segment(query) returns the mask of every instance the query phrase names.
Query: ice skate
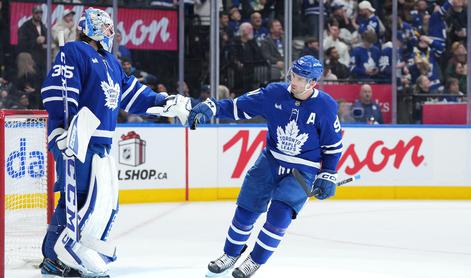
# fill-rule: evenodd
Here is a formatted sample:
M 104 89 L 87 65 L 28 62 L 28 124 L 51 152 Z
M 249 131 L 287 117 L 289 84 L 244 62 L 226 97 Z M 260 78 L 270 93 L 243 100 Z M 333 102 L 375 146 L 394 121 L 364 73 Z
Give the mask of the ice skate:
M 230 256 L 224 253 L 222 256 L 215 260 L 210 262 L 208 265 L 208 272 L 205 277 L 219 277 L 223 276 L 229 272 L 234 266 L 237 261 L 247 248 L 247 246 L 244 246 L 239 256 Z
M 49 278 L 56 277 L 82 277 L 82 274 L 78 270 L 70 268 L 70 267 L 64 264 L 59 260 L 58 259 L 54 260 L 48 259 L 50 258 L 45 258 L 41 264 L 40 265 L 42 277 L 51 277 Z
M 232 272 L 232 276 L 235 278 L 245 278 L 252 277 L 253 274 L 259 269 L 261 265 L 256 263 L 252 259 L 249 255 L 243 263 Z
M 41 273 L 43 278 L 67 277 L 84 278 L 109 278 L 110 276 L 106 274 L 101 275 L 89 274 L 84 274 L 78 270 L 72 268 L 66 265 L 59 260 L 58 259 L 54 260 L 48 259 L 50 258 L 45 258 L 41 264 L 40 263 Z

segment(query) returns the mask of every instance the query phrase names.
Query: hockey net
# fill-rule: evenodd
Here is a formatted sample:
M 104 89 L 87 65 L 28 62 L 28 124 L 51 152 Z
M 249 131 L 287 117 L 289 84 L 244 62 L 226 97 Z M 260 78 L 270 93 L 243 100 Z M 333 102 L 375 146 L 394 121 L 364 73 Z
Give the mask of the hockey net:
M 26 110 L 0 110 L 0 165 L 1 169 L 0 192 L 0 277 L 4 277 L 5 269 L 19 268 L 29 264 L 36 264 L 42 259 L 41 246 L 53 208 L 54 200 L 52 187 L 54 182 L 54 163 L 47 149 L 47 115 L 46 111 Z

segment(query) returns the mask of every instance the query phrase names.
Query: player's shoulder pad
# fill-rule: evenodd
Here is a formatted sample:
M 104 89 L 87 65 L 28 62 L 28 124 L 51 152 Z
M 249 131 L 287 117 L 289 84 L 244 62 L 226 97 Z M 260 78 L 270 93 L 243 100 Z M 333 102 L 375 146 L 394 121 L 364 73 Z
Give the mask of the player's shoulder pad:
M 270 93 L 276 93 L 283 92 L 287 91 L 288 87 L 288 83 L 284 82 L 272 82 L 274 83 L 270 83 L 264 88 L 265 92 Z
M 61 47 L 61 51 L 64 52 L 69 60 L 71 57 L 77 57 L 79 56 L 81 51 L 80 52 L 81 45 L 84 42 L 76 41 L 71 41 L 73 42 L 69 42 L 65 43 L 63 47 Z
M 68 50 L 72 50 L 76 51 L 78 49 L 82 47 L 83 42 L 79 41 L 73 41 L 65 43 L 62 49 L 67 51 Z
M 317 97 L 322 103 L 326 107 L 330 110 L 335 111 L 333 112 L 337 113 L 337 109 L 338 107 L 337 103 L 333 98 L 333 97 L 328 94 L 328 93 L 321 90 L 319 90 L 319 94 Z

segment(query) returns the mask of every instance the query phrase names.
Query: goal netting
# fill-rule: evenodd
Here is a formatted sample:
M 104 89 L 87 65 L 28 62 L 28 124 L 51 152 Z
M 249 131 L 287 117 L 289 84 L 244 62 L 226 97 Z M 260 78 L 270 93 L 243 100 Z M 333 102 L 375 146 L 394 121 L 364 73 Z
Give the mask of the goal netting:
M 1 154 L 0 159 L 3 172 L 0 189 L 0 218 L 2 222 L 0 228 L 0 248 L 3 248 L 3 264 L 5 269 L 22 267 L 26 264 L 39 262 L 42 258 L 41 249 L 42 239 L 46 232 L 48 220 L 53 207 L 53 194 L 51 188 L 54 181 L 53 174 L 53 162 L 47 150 L 47 114 L 43 111 L 0 111 L 1 131 Z M 5 270 L 0 268 L 1 273 Z

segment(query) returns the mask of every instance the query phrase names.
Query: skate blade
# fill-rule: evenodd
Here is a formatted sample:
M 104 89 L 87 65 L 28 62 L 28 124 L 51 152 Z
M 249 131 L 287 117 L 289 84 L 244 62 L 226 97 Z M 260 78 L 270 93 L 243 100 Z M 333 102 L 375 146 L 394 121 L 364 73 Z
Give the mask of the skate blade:
M 45 278 L 54 278 L 63 277 L 61 276 L 53 275 L 51 274 L 41 274 L 42 276 L 40 277 Z M 67 277 L 70 278 L 82 278 L 79 276 L 75 276 L 77 277 Z
M 230 268 L 223 272 L 219 273 L 215 273 L 208 271 L 206 275 L 204 276 L 207 277 L 228 277 L 230 276 L 227 276 L 231 274 L 233 269 L 235 268 L 233 267 Z

